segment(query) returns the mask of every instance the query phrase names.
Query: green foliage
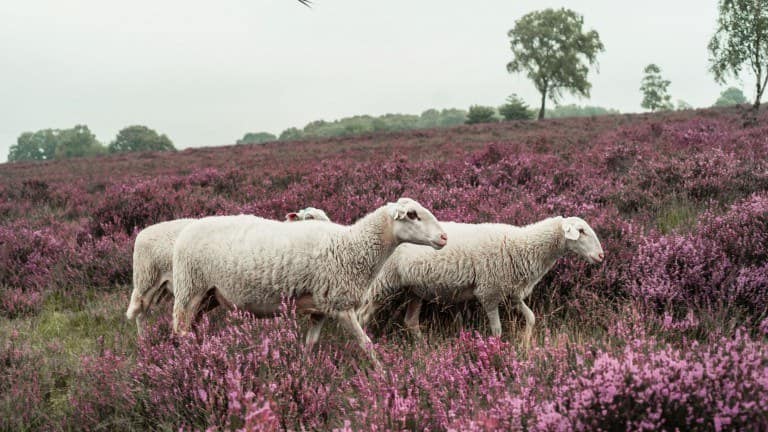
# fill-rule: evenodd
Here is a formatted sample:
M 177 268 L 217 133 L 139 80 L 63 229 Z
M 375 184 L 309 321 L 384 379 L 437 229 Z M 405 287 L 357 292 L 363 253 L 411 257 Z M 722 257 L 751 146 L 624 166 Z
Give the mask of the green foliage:
M 604 46 L 595 30 L 584 32 L 583 27 L 583 17 L 574 11 L 562 8 L 558 10 L 548 9 L 532 12 L 519 19 L 508 33 L 514 58 L 506 65 L 509 73 L 526 73 L 541 95 L 541 106 L 539 112 L 539 120 L 545 116 L 545 101 L 548 96 L 555 104 L 565 92 L 588 97 L 591 85 L 587 79 L 589 67 L 596 64 L 598 53 L 604 51 Z
M 747 99 L 741 90 L 735 87 L 729 87 L 722 92 L 717 100 L 713 106 L 720 107 L 731 106 L 736 105 L 740 105 L 746 103 Z
M 467 112 L 457 109 L 446 109 L 440 110 L 432 109 L 424 111 L 421 115 L 399 114 L 386 114 L 378 117 L 366 115 L 348 117 L 330 122 L 322 120 L 317 120 L 309 123 L 301 130 L 294 127 L 284 130 L 278 138 L 282 141 L 307 138 L 346 136 L 385 131 L 398 131 L 451 126 L 465 123 Z
M 569 104 L 567 105 L 563 105 L 557 106 L 553 109 L 548 109 L 546 112 L 546 117 L 551 118 L 582 117 L 588 117 L 608 115 L 616 115 L 621 113 L 615 109 L 596 106 L 581 106 L 573 104 Z
M 170 139 L 165 135 L 160 135 L 155 131 L 145 126 L 137 125 L 126 127 L 119 131 L 114 141 L 109 144 L 109 153 L 152 151 L 175 151 L 176 149 Z
M 677 103 L 677 108 L 675 108 L 679 111 L 684 110 L 689 110 L 693 109 L 693 106 L 683 100 L 678 100 Z
M 46 129 L 35 132 L 26 132 L 20 135 L 16 144 L 9 149 L 8 162 L 36 160 L 46 160 L 97 155 L 106 153 L 106 148 L 96 139 L 87 126 L 83 125 L 77 125 L 71 129 Z
M 280 135 L 278 139 L 284 141 L 297 140 L 303 138 L 303 134 L 302 131 L 295 127 L 291 127 L 291 128 L 284 130 Z
M 669 80 L 664 80 L 661 75 L 661 70 L 656 64 L 649 64 L 644 70 L 645 76 L 643 77 L 640 89 L 643 95 L 641 106 L 652 111 L 661 110 L 671 110 L 673 107 L 671 101 L 671 97 L 668 92 Z
M 466 121 L 466 124 L 488 123 L 497 121 L 495 108 L 487 106 L 471 105 L 469 109 Z
M 506 120 L 528 120 L 532 118 L 532 114 L 527 104 L 519 97 L 515 94 L 508 97 L 506 103 L 498 109 L 500 115 Z
M 273 134 L 266 132 L 258 132 L 254 133 L 250 132 L 245 134 L 243 138 L 237 141 L 237 145 L 244 144 L 259 144 L 267 142 L 276 141 L 278 137 Z
M 756 79 L 756 94 L 753 106 L 755 113 L 759 108 L 760 101 L 768 81 L 768 0 L 719 0 L 719 14 L 716 31 L 709 43 L 708 47 L 710 54 L 710 70 L 713 74 L 717 82 L 724 83 L 729 76 L 738 77 L 744 68 L 748 68 L 754 75 Z
M 17 140 L 17 144 L 11 146 L 8 157 L 9 162 L 21 161 L 44 160 L 50 160 L 54 158 L 55 151 L 60 131 L 52 129 L 45 129 L 35 132 L 26 132 L 20 135 Z
M 74 128 L 61 131 L 55 152 L 56 159 L 60 159 L 89 156 L 104 154 L 106 153 L 106 149 L 96 138 L 86 125 L 76 125 Z

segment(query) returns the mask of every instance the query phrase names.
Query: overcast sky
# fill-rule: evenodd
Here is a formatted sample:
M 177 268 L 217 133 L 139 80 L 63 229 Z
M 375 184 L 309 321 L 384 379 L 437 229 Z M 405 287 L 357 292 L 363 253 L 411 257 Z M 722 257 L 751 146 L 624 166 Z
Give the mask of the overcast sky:
M 597 30 L 607 50 L 599 56 L 599 73 L 591 75 L 592 95 L 590 100 L 567 98 L 563 103 L 593 104 L 631 112 L 640 111 L 639 86 L 643 67 L 652 61 L 661 66 L 674 100 L 682 99 L 695 106 L 711 106 L 721 90 L 707 71 L 707 44 L 715 28 L 716 0 L 648 0 L 643 2 L 608 0 L 475 0 L 316 0 L 311 10 L 292 0 L 135 0 L 128 2 L 101 0 L 3 0 L 0 4 L 0 161 L 6 161 L 8 150 L 21 132 L 87 124 L 102 142 L 108 143 L 124 125 L 143 124 L 168 135 L 178 148 L 231 144 L 249 130 L 275 132 L 318 119 L 330 120 L 355 114 L 416 113 L 429 108 L 466 108 L 472 104 L 499 105 L 514 91 L 534 106 L 539 96 L 525 76 L 508 74 L 505 67 L 511 56 L 506 32 L 527 12 L 548 7 L 568 7 L 584 15 L 586 28 Z M 745 94 L 752 94 L 752 84 L 745 80 Z

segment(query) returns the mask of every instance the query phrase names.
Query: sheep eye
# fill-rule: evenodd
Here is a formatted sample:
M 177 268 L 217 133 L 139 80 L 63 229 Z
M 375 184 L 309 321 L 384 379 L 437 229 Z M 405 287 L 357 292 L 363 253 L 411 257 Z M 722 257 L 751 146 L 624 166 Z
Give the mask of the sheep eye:
M 419 219 L 416 211 L 414 210 L 412 210 L 407 212 L 407 217 L 412 220 L 417 220 Z
M 585 234 L 585 229 L 583 228 L 579 228 L 578 231 L 581 234 Z

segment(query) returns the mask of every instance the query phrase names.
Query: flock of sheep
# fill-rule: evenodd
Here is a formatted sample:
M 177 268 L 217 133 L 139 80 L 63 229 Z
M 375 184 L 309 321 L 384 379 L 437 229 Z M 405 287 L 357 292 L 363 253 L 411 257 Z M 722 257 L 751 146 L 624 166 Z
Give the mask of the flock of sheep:
M 174 297 L 173 332 L 186 333 L 197 316 L 220 305 L 246 310 L 258 316 L 275 316 L 286 298 L 294 300 L 298 312 L 311 316 L 311 325 L 306 337 L 307 346 L 316 343 L 326 316 L 336 319 L 354 335 L 360 345 L 378 366 L 370 341 L 363 329 L 381 305 L 394 294 L 405 291 L 409 298 L 405 318 L 406 328 L 419 336 L 419 312 L 423 300 L 450 303 L 478 299 L 487 314 L 493 335 L 502 334 L 498 306 L 505 298 L 514 302 L 526 320 L 524 343 L 529 346 L 535 319 L 534 314 L 524 302 L 536 284 L 552 267 L 558 258 L 571 251 L 594 263 L 602 262 L 604 254 L 597 235 L 585 221 L 577 217 L 554 217 L 523 227 L 501 224 L 439 223 L 431 212 L 412 199 L 402 198 L 376 210 L 349 226 L 332 223 L 324 212 L 310 207 L 287 215 L 285 223 L 248 215 L 206 217 L 201 219 L 181 219 L 152 225 L 141 231 L 135 240 L 133 260 L 133 290 L 126 316 L 136 321 L 140 336 L 149 307 L 169 295 Z

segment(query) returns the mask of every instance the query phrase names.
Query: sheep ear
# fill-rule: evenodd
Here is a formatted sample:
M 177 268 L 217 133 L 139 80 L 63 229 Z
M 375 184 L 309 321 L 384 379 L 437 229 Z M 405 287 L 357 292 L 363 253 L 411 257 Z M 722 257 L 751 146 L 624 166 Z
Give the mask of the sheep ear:
M 579 233 L 577 229 L 573 226 L 573 224 L 566 222 L 564 222 L 562 226 L 563 226 L 564 235 L 566 239 L 573 240 L 577 240 L 579 237 Z
M 391 217 L 396 220 L 404 219 L 407 212 L 403 206 L 398 203 L 388 203 L 387 208 L 388 206 L 388 212 Z
M 298 220 L 299 218 L 298 214 L 294 212 L 293 212 L 286 214 L 286 216 L 285 217 L 287 221 L 294 222 Z

